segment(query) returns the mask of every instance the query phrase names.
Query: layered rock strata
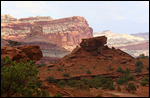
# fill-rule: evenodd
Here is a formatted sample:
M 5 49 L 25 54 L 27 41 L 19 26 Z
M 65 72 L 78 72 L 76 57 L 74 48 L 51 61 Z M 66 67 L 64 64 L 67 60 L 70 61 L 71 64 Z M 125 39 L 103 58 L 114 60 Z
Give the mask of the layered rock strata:
M 24 39 L 28 34 L 29 36 L 30 31 L 30 27 L 31 27 L 35 24 L 37 24 L 42 25 L 43 29 L 43 34 L 53 43 L 64 47 L 67 49 L 73 50 L 72 49 L 72 47 L 74 47 L 78 44 L 80 43 L 83 38 L 88 38 L 93 37 L 93 30 L 89 25 L 85 18 L 84 17 L 76 16 L 72 16 L 74 17 L 69 17 L 60 19 L 42 20 L 33 21 L 29 19 L 24 18 L 20 19 L 17 20 L 19 21 L 12 23 L 5 23 L 1 22 L 1 33 L 3 38 L 13 40 L 20 41 Z M 23 21 L 26 20 L 28 21 Z
M 31 32 L 30 35 L 29 35 L 23 40 L 22 41 L 22 45 L 39 45 L 42 51 L 43 55 L 43 57 L 62 57 L 68 54 L 70 52 L 68 51 L 64 48 L 60 46 L 50 42 L 50 40 L 46 37 L 44 36 L 43 31 L 43 27 L 40 25 L 34 25 L 35 26 L 31 27 L 30 32 Z

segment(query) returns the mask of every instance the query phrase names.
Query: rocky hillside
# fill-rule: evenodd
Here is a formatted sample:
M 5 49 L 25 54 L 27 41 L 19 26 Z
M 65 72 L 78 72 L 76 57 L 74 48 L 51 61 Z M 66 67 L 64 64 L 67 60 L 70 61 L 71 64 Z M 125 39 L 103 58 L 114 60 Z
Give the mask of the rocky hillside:
M 135 57 L 136 57 L 143 53 L 146 55 L 149 55 L 149 40 L 145 40 L 144 38 L 146 37 L 134 36 L 127 34 L 120 33 L 122 34 L 117 34 L 108 30 L 106 31 L 95 33 L 94 32 L 93 36 L 103 36 L 103 35 L 107 36 L 108 40 L 107 42 L 109 43 L 107 45 L 111 47 L 112 46 L 113 46 L 126 52 Z
M 99 36 L 106 36 L 108 38 L 108 42 L 107 40 L 109 46 L 115 46 L 113 47 L 118 46 L 123 46 L 131 44 L 137 42 L 141 42 L 145 40 L 142 38 L 132 36 L 128 34 L 124 34 L 124 33 L 117 34 L 108 30 L 106 31 L 95 33 L 93 35 L 94 37 Z
M 133 36 L 143 38 L 146 40 L 149 40 L 149 32 L 144 32 L 146 33 L 143 33 L 131 34 Z
M 89 70 L 93 74 L 91 75 L 105 74 L 109 71 L 110 73 L 111 68 L 117 69 L 118 66 L 122 66 L 124 68 L 128 66 L 128 68 L 134 66 L 134 58 L 128 54 L 120 50 L 121 49 L 109 48 L 106 44 L 105 46 L 107 39 L 105 36 L 100 36 L 102 37 L 97 37 L 85 39 L 83 39 L 79 46 L 78 46 L 68 55 L 64 57 L 55 64 L 53 68 L 58 69 L 56 68 L 60 68 L 60 67 L 65 69 L 66 68 L 68 69 L 67 72 L 70 72 L 70 76 L 72 77 L 81 76 L 82 77 L 86 76 L 86 71 Z M 54 78 L 61 79 L 65 77 L 62 77 L 61 73 L 55 74 Z M 94 70 L 93 67 L 95 66 L 98 70 Z M 73 69 L 79 69 L 78 72 L 76 72 L 76 70 Z M 82 70 L 80 70 L 81 67 Z M 68 70 L 73 70 L 71 71 Z
M 34 24 L 38 24 L 43 26 L 43 32 L 44 34 L 52 43 L 63 46 L 64 47 L 67 49 L 68 49 L 72 50 L 76 45 L 80 43 L 82 38 L 86 38 L 93 37 L 93 31 L 84 17 L 76 16 L 72 16 L 74 17 L 70 17 L 59 19 L 49 19 L 45 18 L 43 18 L 48 20 L 45 20 L 40 19 L 37 21 L 32 21 L 37 19 L 35 18 L 25 18 L 17 19 L 17 21 L 13 22 L 5 22 L 1 21 L 1 32 L 2 38 L 7 39 L 15 40 L 20 41 L 22 41 L 28 34 L 29 36 L 30 30 L 30 26 L 31 28 Z

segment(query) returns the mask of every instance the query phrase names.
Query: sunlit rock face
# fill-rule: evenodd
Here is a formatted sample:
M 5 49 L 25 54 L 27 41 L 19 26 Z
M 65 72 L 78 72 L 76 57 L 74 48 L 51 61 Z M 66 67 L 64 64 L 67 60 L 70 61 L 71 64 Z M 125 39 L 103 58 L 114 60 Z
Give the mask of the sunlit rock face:
M 17 47 L 13 47 L 7 46 L 1 47 L 1 58 L 3 58 L 7 56 L 14 61 L 20 62 L 21 58 L 22 60 L 23 61 L 27 61 L 25 60 L 29 61 L 32 60 L 37 61 L 41 59 L 43 57 L 42 52 L 39 46 L 37 45 L 25 45 L 27 46 Z
M 44 36 L 48 38 L 50 42 L 61 46 L 71 50 L 78 44 L 81 42 L 82 38 L 86 38 L 93 37 L 93 30 L 89 25 L 87 21 L 84 17 L 76 16 L 71 17 L 63 18 L 59 19 L 43 18 L 42 20 L 41 16 L 39 20 L 38 21 L 37 17 L 23 18 L 17 20 L 17 21 L 9 23 L 1 22 L 1 33 L 3 38 L 5 39 L 9 39 L 18 41 L 22 41 L 28 35 L 30 35 L 30 27 L 33 27 L 33 25 L 37 24 L 42 26 L 43 28 L 43 32 Z

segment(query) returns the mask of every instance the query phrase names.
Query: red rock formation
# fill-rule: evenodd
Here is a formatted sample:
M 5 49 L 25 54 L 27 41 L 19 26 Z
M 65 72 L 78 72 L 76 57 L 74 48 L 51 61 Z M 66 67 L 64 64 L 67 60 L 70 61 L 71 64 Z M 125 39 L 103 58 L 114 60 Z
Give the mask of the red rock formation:
M 104 64 L 109 65 L 110 62 L 111 64 L 111 61 L 116 62 L 120 64 L 127 64 L 127 63 L 131 65 L 133 65 L 132 62 L 134 58 L 128 54 L 124 52 L 119 49 L 115 49 L 114 47 L 110 48 L 107 46 L 105 46 L 107 38 L 104 36 L 99 37 L 91 38 L 87 39 L 83 39 L 81 43 L 80 44 L 80 48 L 79 46 L 74 49 L 71 54 L 70 54 L 66 56 L 56 63 L 56 66 L 66 67 L 79 66 L 85 65 L 88 66 L 94 66 L 95 62 L 96 63 L 95 61 L 103 62 Z M 89 61 L 93 60 L 92 61 L 92 62 Z
M 71 17 L 59 19 L 47 20 L 31 21 L 25 22 L 21 21 L 21 19 L 14 23 L 0 23 L 2 24 L 1 27 L 2 30 L 1 31 L 2 37 L 6 39 L 19 41 L 23 39 L 27 34 L 28 33 L 30 33 L 30 27 L 31 27 L 35 24 L 39 24 L 43 26 L 43 32 L 46 38 L 47 37 L 52 43 L 57 44 L 64 47 L 68 49 L 69 48 L 75 47 L 76 45 L 80 43 L 83 38 L 88 38 L 93 37 L 93 31 L 91 27 L 90 28 L 85 18 L 84 17 L 74 16 L 75 17 Z M 21 36 L 19 35 L 24 34 Z
M 26 61 L 32 60 L 37 61 L 41 59 L 43 57 L 42 52 L 40 49 L 40 47 L 36 45 L 32 45 L 34 46 L 30 46 L 16 47 L 8 47 L 10 46 L 5 47 L 1 47 L 1 58 L 3 58 L 7 56 L 9 56 L 10 59 L 15 60 L 18 62 L 19 62 L 21 58 L 23 61 L 28 60 Z

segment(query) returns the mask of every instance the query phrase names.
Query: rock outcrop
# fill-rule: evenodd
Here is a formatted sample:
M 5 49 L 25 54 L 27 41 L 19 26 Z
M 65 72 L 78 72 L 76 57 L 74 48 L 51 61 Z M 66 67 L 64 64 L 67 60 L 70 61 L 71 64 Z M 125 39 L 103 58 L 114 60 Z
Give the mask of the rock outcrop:
M 104 65 L 109 65 L 115 62 L 119 64 L 128 64 L 133 65 L 132 62 L 134 58 L 128 54 L 124 52 L 119 49 L 115 49 L 114 47 L 110 48 L 106 45 L 107 39 L 105 36 L 100 36 L 102 37 L 97 37 L 93 38 L 83 39 L 79 46 L 74 49 L 70 54 L 66 56 L 56 63 L 56 66 L 65 67 L 80 66 L 95 66 L 95 64 L 98 60 L 98 64 L 99 63 L 103 62 Z
M 5 47 L 1 47 L 1 58 L 3 58 L 7 56 L 14 61 L 15 59 L 18 63 L 19 62 L 21 58 L 23 61 L 28 60 L 26 61 L 32 60 L 37 61 L 41 59 L 43 57 L 42 52 L 39 46 L 37 45 L 31 45 L 33 46 L 26 45 L 28 46 L 16 47 L 11 47 L 7 46 Z
M 1 22 L 12 22 L 17 21 L 17 18 L 15 18 L 8 14 L 2 14 L 1 17 Z
M 67 49 L 71 49 L 75 47 L 76 45 L 80 43 L 83 38 L 88 38 L 93 37 L 93 31 L 84 17 L 76 16 L 72 16 L 74 17 L 69 17 L 60 19 L 56 19 L 42 20 L 32 21 L 32 19 L 25 19 L 27 18 L 22 19 L 18 19 L 18 21 L 13 23 L 5 23 L 1 22 L 1 33 L 3 38 L 13 40 L 20 41 L 24 39 L 25 37 L 25 36 L 29 35 L 30 31 L 30 27 L 33 27 L 34 24 L 37 24 L 42 25 L 43 29 L 43 34 L 53 43 L 64 47 Z
M 50 42 L 50 40 L 46 37 L 44 36 L 43 31 L 43 27 L 40 25 L 33 25 L 35 26 L 31 27 L 30 32 L 31 32 L 23 41 L 22 39 L 22 44 L 25 45 L 39 45 L 42 51 L 43 55 L 43 57 L 62 57 L 68 54 L 70 52 L 64 48 L 60 46 Z

